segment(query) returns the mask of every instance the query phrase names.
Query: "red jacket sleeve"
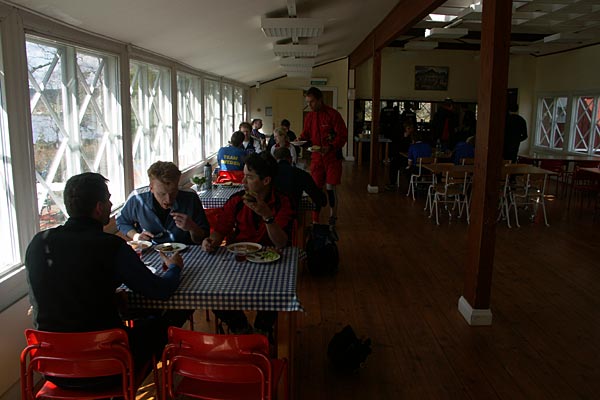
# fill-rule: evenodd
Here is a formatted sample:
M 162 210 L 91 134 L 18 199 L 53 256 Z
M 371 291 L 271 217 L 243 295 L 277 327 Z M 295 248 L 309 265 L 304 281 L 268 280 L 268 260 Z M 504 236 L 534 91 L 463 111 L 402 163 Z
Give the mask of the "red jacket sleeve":
M 337 110 L 331 108 L 330 111 L 331 111 L 330 115 L 332 120 L 333 129 L 336 134 L 332 144 L 336 148 L 342 148 L 346 144 L 348 135 L 347 128 L 341 115 Z

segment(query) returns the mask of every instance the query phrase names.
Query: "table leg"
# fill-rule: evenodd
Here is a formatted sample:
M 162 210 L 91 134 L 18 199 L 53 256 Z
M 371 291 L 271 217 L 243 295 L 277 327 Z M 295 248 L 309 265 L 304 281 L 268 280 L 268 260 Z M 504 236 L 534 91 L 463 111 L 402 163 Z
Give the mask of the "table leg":
M 363 144 L 360 140 L 358 143 L 358 165 L 361 166 L 362 164 L 362 160 Z
M 294 391 L 294 342 L 296 326 L 296 322 L 297 312 L 278 312 L 277 343 L 278 358 L 288 358 L 288 373 L 289 399 L 293 399 Z M 284 395 L 284 388 L 281 384 L 278 389 L 278 398 L 282 399 L 286 398 Z

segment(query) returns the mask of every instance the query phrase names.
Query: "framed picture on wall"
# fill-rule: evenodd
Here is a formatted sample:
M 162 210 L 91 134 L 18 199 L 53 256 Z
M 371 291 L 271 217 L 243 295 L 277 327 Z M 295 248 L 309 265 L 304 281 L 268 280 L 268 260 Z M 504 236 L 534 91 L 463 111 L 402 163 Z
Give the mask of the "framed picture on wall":
M 415 66 L 415 90 L 433 90 L 444 91 L 448 89 L 448 85 L 449 67 L 429 66 Z
M 273 111 L 271 106 L 266 106 L 265 109 L 265 116 L 271 116 L 273 115 Z

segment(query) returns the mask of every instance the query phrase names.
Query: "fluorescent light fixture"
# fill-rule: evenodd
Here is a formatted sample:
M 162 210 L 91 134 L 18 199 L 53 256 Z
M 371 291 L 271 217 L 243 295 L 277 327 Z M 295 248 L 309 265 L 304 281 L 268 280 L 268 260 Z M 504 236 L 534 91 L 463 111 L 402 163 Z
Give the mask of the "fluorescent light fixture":
M 291 58 L 288 58 L 281 60 L 280 65 L 285 68 L 290 67 L 299 67 L 312 68 L 314 64 L 314 59 Z
M 294 37 L 315 37 L 319 36 L 323 33 L 324 25 L 322 20 L 310 18 L 263 18 L 261 20 L 261 27 L 266 37 L 281 37 L 285 38 Z
M 284 45 L 274 45 L 273 49 L 276 56 L 285 57 L 317 57 L 318 45 L 314 44 L 296 44 L 298 45 L 290 44 Z
M 406 50 L 431 50 L 435 49 L 438 45 L 438 41 L 410 41 L 405 44 L 403 48 Z
M 581 35 L 582 34 L 562 32 L 544 37 L 543 40 L 544 43 L 575 43 L 584 41 L 591 38 L 589 36 Z
M 425 29 L 425 37 L 432 39 L 455 39 L 460 38 L 468 34 L 468 29 L 464 28 L 434 28 L 430 29 Z
M 302 66 L 284 66 L 284 70 L 287 72 L 305 72 L 312 73 L 312 67 Z
M 442 14 L 440 14 L 430 13 L 426 19 L 427 20 L 437 22 L 449 22 L 456 18 L 456 15 Z

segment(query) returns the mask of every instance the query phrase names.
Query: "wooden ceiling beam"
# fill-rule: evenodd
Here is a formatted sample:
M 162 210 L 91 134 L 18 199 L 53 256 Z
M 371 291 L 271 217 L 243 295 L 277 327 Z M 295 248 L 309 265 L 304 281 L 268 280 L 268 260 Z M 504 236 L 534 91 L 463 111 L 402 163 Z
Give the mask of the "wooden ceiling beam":
M 369 34 L 349 56 L 349 68 L 355 68 L 373 56 L 375 50 L 381 50 L 394 40 L 400 35 L 407 31 L 420 21 L 427 15 L 446 2 L 446 0 L 399 0 L 398 3 L 374 30 Z

